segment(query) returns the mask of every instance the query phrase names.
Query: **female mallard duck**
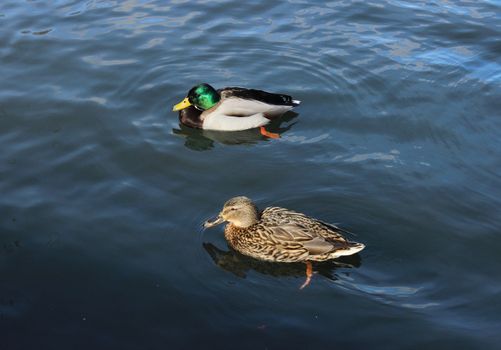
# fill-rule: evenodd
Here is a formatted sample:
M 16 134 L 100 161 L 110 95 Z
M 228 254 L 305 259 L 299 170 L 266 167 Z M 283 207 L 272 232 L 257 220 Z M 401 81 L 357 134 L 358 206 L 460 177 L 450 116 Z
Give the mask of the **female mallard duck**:
M 217 90 L 205 83 L 192 88 L 185 99 L 173 107 L 173 111 L 180 111 L 179 117 L 182 124 L 192 127 L 211 130 L 230 131 L 244 130 L 263 126 L 269 123 L 271 119 L 275 118 L 290 110 L 301 103 L 299 101 L 293 100 L 291 96 L 266 92 L 261 90 L 250 89 L 235 87 L 228 87 Z
M 225 237 L 232 248 L 245 255 L 261 260 L 277 262 L 305 262 L 307 266 L 307 279 L 301 288 L 307 285 L 311 279 L 312 271 L 311 261 L 324 261 L 354 254 L 365 248 L 364 244 L 349 241 L 340 234 L 345 231 L 334 225 L 328 224 L 309 217 L 303 214 L 279 207 L 269 207 L 259 212 L 254 203 L 248 197 L 240 196 L 228 200 L 224 205 L 223 209 L 217 217 L 204 223 L 206 228 L 220 224 L 226 221 L 230 223 L 225 226 Z

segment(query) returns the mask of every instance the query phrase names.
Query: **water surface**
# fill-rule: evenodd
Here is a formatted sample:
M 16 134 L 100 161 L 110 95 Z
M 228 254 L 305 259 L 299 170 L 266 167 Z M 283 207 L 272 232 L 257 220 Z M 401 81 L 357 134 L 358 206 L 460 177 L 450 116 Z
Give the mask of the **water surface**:
M 501 59 L 501 7 L 498 1 L 456 1 L 312 2 L 293 1 L 277 3 L 126 1 L 6 1 L 0 5 L 0 194 L 0 329 L 3 349 L 52 348 L 59 349 L 260 348 L 371 348 L 420 349 L 424 348 L 497 349 L 501 340 L 500 262 L 501 142 Z M 302 267 L 263 264 L 231 253 L 220 230 L 201 231 L 201 222 L 218 211 L 226 199 L 236 195 L 248 195 L 262 207 L 269 205 L 285 206 L 334 223 L 356 233 L 355 239 L 368 246 L 357 258 L 317 266 L 312 285 L 301 291 Z M 280 140 L 266 140 L 254 130 L 233 134 L 202 132 L 181 127 L 170 107 L 184 97 L 190 86 L 205 81 L 217 87 L 244 86 L 291 94 L 304 103 L 271 130 L 284 132 Z

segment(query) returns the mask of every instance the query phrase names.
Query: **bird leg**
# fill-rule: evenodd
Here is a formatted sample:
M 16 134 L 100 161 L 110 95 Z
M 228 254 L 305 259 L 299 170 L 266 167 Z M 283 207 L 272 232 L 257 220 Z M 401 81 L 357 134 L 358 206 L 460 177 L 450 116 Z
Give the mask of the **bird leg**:
M 280 138 L 280 134 L 276 133 L 273 133 L 268 131 L 262 126 L 260 128 L 260 133 L 264 136 L 269 138 L 276 139 Z
M 305 262 L 306 266 L 306 278 L 305 282 L 301 285 L 300 289 L 302 289 L 309 285 L 311 278 L 313 274 L 313 269 L 312 264 L 309 260 Z

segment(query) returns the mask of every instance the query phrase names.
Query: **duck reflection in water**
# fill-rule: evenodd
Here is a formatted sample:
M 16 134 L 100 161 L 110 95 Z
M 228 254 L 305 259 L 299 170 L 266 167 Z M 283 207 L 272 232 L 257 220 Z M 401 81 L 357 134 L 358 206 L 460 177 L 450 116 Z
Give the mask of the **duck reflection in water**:
M 185 142 L 185 146 L 191 149 L 201 151 L 210 149 L 214 147 L 214 142 L 218 142 L 224 144 L 254 144 L 260 141 L 266 141 L 271 137 L 263 135 L 259 128 L 230 132 L 198 129 L 196 125 L 191 126 L 202 112 L 194 107 L 191 106 L 179 111 L 179 121 L 180 119 L 179 129 L 172 130 L 175 135 L 179 135 L 186 138 Z M 295 122 L 282 127 L 281 124 L 290 122 L 299 115 L 294 112 L 288 112 L 281 117 L 273 120 L 266 126 L 268 136 L 271 135 L 275 138 L 291 129 Z
M 252 270 L 262 274 L 277 277 L 289 277 L 304 278 L 304 264 L 299 262 L 297 263 L 282 263 L 261 261 L 241 254 L 230 248 L 226 251 L 220 249 L 214 245 L 206 242 L 202 245 L 214 262 L 221 268 L 232 273 L 241 278 L 246 278 L 247 273 Z M 336 269 L 343 268 L 357 268 L 361 266 L 361 258 L 359 254 L 341 257 L 335 260 L 331 260 L 323 262 L 313 262 L 313 272 L 331 280 L 337 280 L 335 273 Z

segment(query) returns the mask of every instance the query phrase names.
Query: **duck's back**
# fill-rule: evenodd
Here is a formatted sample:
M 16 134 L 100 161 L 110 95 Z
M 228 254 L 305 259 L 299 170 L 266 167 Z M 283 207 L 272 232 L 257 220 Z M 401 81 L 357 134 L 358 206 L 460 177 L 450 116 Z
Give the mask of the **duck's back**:
M 239 228 L 230 224 L 225 228 L 225 236 L 230 245 L 235 249 L 246 255 L 263 260 L 283 262 L 293 262 L 313 260 L 322 261 L 356 253 L 364 248 L 363 244 L 348 241 L 341 235 L 342 230 L 335 226 L 324 223 L 297 212 L 278 207 L 269 207 L 262 211 L 259 222 L 247 228 Z
M 227 87 L 218 91 L 220 94 L 222 99 L 232 98 L 236 98 L 248 100 L 253 100 L 272 105 L 284 106 L 288 106 L 293 107 L 298 105 L 299 101 L 293 100 L 291 96 L 283 94 L 272 93 L 261 90 L 253 89 L 249 89 L 238 87 Z
M 345 242 L 347 241 L 342 235 L 343 230 L 334 225 L 328 224 L 294 211 L 279 207 L 269 207 L 263 210 L 260 223 L 265 226 L 276 228 L 281 231 L 288 229 L 293 238 L 298 238 L 293 236 L 296 234 L 300 237 L 306 235 L 311 238 L 317 237 L 321 237 L 328 240 L 335 240 Z

